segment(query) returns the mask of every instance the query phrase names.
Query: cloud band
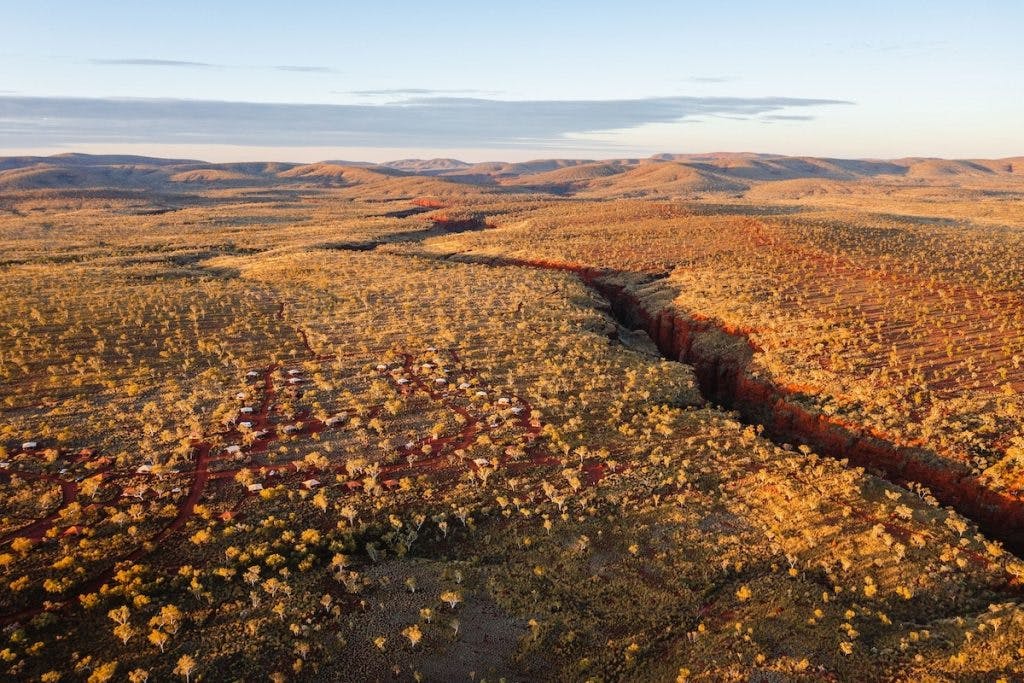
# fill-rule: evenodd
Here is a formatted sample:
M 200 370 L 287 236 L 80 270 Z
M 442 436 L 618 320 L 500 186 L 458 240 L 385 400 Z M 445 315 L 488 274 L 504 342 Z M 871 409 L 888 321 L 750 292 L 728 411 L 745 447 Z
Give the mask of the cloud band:
M 0 146 L 12 148 L 84 143 L 219 144 L 274 146 L 426 146 L 435 147 L 559 145 L 575 134 L 628 129 L 651 123 L 668 123 L 712 115 L 752 116 L 785 114 L 793 110 L 852 103 L 840 100 L 779 97 L 661 97 L 621 100 L 544 100 L 516 101 L 463 97 L 420 97 L 382 104 L 286 104 L 154 99 L 95 99 L 0 96 Z

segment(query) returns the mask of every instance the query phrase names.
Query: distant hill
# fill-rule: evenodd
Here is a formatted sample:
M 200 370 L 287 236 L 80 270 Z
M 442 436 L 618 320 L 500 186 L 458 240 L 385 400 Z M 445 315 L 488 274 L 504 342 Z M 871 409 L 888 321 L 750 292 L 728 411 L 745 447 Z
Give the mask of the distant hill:
M 997 173 L 994 169 L 974 161 L 962 160 L 930 159 L 908 159 L 907 164 L 907 176 L 912 177 L 929 179 L 965 176 L 985 176 Z
M 201 183 L 216 184 L 228 182 L 243 182 L 255 180 L 253 175 L 238 171 L 220 168 L 205 168 L 178 172 L 168 177 L 170 182 L 187 183 Z
M 1024 157 L 951 160 L 919 157 L 890 160 L 858 160 L 745 153 L 661 154 L 645 159 L 540 159 L 523 162 L 487 162 L 470 164 L 453 158 L 403 159 L 380 164 L 364 162 L 328 161 L 309 164 L 274 162 L 207 163 L 202 161 L 123 155 L 88 155 L 71 153 L 45 157 L 25 156 L 0 158 L 0 191 L 102 189 L 183 191 L 189 187 L 214 188 L 270 187 L 290 184 L 340 188 L 369 185 L 386 197 L 429 195 L 447 196 L 495 189 L 602 197 L 681 197 L 712 194 L 747 194 L 751 197 L 782 199 L 845 192 L 857 183 L 1015 188 L 1024 182 Z
M 681 163 L 676 161 L 647 160 L 622 173 L 599 178 L 589 183 L 586 189 L 589 193 L 601 196 L 670 196 L 712 193 L 739 192 L 747 189 L 750 185 L 698 165 Z
M 552 170 L 523 174 L 516 177 L 516 182 L 525 185 L 563 185 L 578 186 L 585 185 L 594 180 L 620 174 L 626 172 L 631 165 L 619 160 L 592 162 L 563 166 Z
M 207 186 L 214 185 L 233 186 L 262 183 L 270 164 L 234 165 L 212 164 L 200 161 L 167 159 L 122 155 L 61 154 L 47 157 L 10 157 L 0 159 L 0 189 L 17 190 L 108 188 L 131 189 L 155 189 L 192 184 Z
M 384 166 L 413 173 L 422 174 L 444 173 L 446 172 L 462 170 L 470 167 L 470 164 L 456 159 L 446 158 L 437 158 L 433 159 L 405 159 L 386 162 L 381 166 Z
M 316 163 L 297 166 L 284 170 L 275 175 L 280 178 L 292 179 L 314 180 L 320 182 L 329 182 L 349 184 L 356 182 L 358 178 L 364 177 L 365 170 L 331 163 Z
M 396 175 L 406 175 L 399 171 L 374 165 L 346 166 L 332 163 L 300 164 L 277 162 L 254 162 L 215 164 L 200 161 L 159 159 L 129 156 L 98 156 L 70 154 L 47 157 L 12 157 L 0 159 L 0 189 L 21 190 L 107 188 L 159 190 L 166 189 L 180 190 L 190 185 L 207 188 L 267 187 L 290 183 L 323 186 L 345 186 L 374 181 L 382 181 Z

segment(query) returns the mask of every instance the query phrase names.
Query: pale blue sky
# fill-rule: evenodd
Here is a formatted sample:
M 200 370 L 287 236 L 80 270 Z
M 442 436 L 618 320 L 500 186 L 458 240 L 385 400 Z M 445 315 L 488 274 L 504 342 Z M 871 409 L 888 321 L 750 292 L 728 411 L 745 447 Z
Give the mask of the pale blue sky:
M 664 152 L 749 151 L 855 157 L 942 156 L 946 157 L 1024 155 L 1024 40 L 1024 1 L 864 1 L 853 3 L 735 1 L 707 2 L 403 2 L 196 2 L 65 2 L 0 2 L 0 154 L 64 151 L 122 151 L 219 159 L 383 159 L 407 156 L 451 155 L 471 160 L 555 156 L 630 156 Z M 124 98 L 187 100 L 183 102 L 123 102 Z M 276 107 L 224 103 L 272 103 Z

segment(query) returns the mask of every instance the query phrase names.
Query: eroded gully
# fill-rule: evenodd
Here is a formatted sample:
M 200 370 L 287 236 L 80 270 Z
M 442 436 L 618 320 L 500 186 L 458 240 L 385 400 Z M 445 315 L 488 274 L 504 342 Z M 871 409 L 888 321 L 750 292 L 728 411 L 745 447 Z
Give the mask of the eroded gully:
M 763 426 L 763 435 L 779 445 L 807 445 L 820 455 L 850 462 L 897 486 L 908 488 L 926 487 L 937 500 L 975 523 L 989 538 L 997 539 L 1019 557 L 1024 549 L 1024 499 L 988 488 L 979 478 L 955 460 L 941 458 L 926 448 L 902 445 L 864 426 L 846 422 L 814 411 L 801 403 L 799 394 L 751 372 L 755 346 L 745 332 L 726 327 L 716 320 L 666 307 L 652 309 L 634 290 L 658 279 L 553 260 L 482 256 L 464 253 L 429 255 L 419 252 L 416 256 L 459 262 L 499 266 L 511 266 L 573 273 L 607 302 L 617 322 L 628 329 L 645 331 L 665 359 L 689 364 L 694 369 L 703 398 L 735 412 L 744 423 Z

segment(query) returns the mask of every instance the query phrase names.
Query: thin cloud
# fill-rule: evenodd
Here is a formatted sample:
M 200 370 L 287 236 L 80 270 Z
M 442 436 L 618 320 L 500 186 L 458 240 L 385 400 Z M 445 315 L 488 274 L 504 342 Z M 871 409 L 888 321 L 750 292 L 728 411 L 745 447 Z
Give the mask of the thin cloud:
M 124 58 L 120 59 L 95 59 L 89 60 L 92 64 L 114 66 L 145 66 L 168 67 L 199 68 L 219 68 L 221 65 L 203 62 L 176 60 L 155 59 L 143 58 Z
M 0 96 L 0 147 L 37 147 L 85 143 L 224 144 L 253 146 L 480 147 L 532 147 L 563 144 L 579 135 L 625 130 L 652 123 L 693 122 L 701 117 L 795 115 L 793 110 L 853 104 L 844 100 L 777 97 L 662 97 L 616 100 L 502 100 L 462 97 L 417 97 L 381 104 L 287 104 L 178 100 L 57 98 Z
M 335 69 L 327 66 L 305 65 L 244 66 L 192 61 L 144 58 L 119 58 L 115 59 L 90 59 L 89 63 L 106 66 L 139 66 L 189 68 L 218 69 L 244 68 L 253 69 L 262 69 L 298 73 L 340 73 Z
M 762 116 L 762 119 L 777 121 L 806 121 L 815 120 L 816 117 L 811 115 L 789 114 L 767 114 Z
M 294 65 L 278 65 L 273 67 L 276 70 L 289 72 L 312 73 L 327 73 L 325 74 L 340 73 L 335 69 L 330 67 L 320 66 Z
M 721 76 L 695 76 L 688 79 L 689 82 L 710 84 L 713 83 L 723 83 L 736 81 L 737 79 L 733 77 Z
M 487 91 L 472 89 L 439 89 L 417 88 L 396 88 L 392 89 L 353 90 L 345 91 L 333 91 L 337 94 L 348 94 L 362 96 L 423 96 L 446 95 L 470 95 L 495 94 L 497 91 Z

